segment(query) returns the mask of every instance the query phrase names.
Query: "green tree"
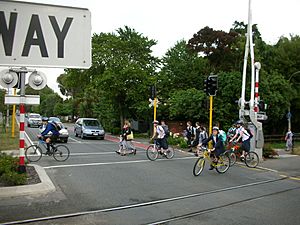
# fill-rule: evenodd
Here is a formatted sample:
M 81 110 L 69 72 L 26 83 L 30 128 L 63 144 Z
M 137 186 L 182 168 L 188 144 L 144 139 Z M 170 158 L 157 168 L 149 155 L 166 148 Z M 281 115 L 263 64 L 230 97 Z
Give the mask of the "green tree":
M 170 119 L 185 120 L 198 120 L 201 118 L 202 122 L 206 120 L 207 120 L 208 113 L 207 115 L 206 99 L 207 99 L 205 94 L 202 90 L 198 90 L 194 88 L 190 88 L 192 89 L 174 91 L 171 95 L 169 100 L 168 101 L 169 108 L 170 112 Z
M 239 51 L 235 48 L 233 48 L 239 34 L 232 29 L 229 33 L 219 30 L 215 30 L 207 26 L 206 26 L 195 34 L 193 36 L 188 42 L 188 47 L 195 52 L 199 53 L 207 57 L 210 62 L 213 66 L 214 71 L 211 72 L 217 72 L 221 70 L 225 70 L 228 71 L 232 70 L 234 65 L 232 61 L 233 56 L 235 51 Z
M 132 118 L 136 119 L 145 117 L 146 102 L 148 98 L 148 88 L 152 82 L 159 60 L 152 56 L 152 52 L 151 47 L 155 45 L 156 41 L 149 39 L 141 34 L 126 26 L 117 30 L 116 33 L 108 33 L 94 34 L 92 40 L 92 58 L 93 62 L 91 68 L 87 70 L 66 70 L 64 74 L 60 76 L 58 80 L 62 93 L 69 96 L 73 99 L 73 104 L 74 114 L 85 116 L 91 116 L 100 115 L 98 110 L 99 104 L 106 105 L 108 103 L 113 106 L 108 108 L 111 110 L 110 115 L 119 115 L 118 121 L 122 122 L 126 118 Z M 99 102 L 100 99 L 108 102 Z

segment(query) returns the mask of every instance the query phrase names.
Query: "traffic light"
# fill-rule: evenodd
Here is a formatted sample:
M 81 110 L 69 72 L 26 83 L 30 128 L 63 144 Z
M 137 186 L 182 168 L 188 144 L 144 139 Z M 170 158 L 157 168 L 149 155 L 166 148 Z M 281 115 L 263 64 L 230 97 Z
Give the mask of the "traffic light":
M 266 109 L 265 104 L 263 100 L 260 100 L 258 104 L 259 111 L 265 111 Z
M 204 91 L 208 96 L 208 79 L 205 79 L 204 82 Z
M 215 96 L 217 91 L 218 85 L 218 79 L 217 75 L 210 75 L 204 82 L 204 91 L 205 91 L 207 95 L 211 96 Z
M 150 92 L 150 98 L 153 100 L 156 96 L 156 86 L 152 85 L 154 86 L 152 86 L 149 88 Z

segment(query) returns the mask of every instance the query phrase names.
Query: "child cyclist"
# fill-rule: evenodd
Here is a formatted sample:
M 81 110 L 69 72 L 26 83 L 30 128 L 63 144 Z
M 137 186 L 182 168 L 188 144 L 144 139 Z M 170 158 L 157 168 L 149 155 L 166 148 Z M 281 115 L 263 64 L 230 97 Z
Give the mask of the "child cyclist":
M 213 130 L 213 132 L 211 136 L 203 141 L 203 142 L 199 144 L 199 148 L 200 147 L 203 145 L 207 145 L 209 141 L 212 141 L 213 145 L 213 149 L 209 150 L 210 156 L 212 160 L 212 163 L 209 170 L 213 170 L 215 168 L 214 165 L 215 164 L 218 162 L 219 156 L 221 154 L 225 152 L 225 150 L 224 143 L 222 139 L 219 135 L 219 128 L 215 126 L 212 130 Z

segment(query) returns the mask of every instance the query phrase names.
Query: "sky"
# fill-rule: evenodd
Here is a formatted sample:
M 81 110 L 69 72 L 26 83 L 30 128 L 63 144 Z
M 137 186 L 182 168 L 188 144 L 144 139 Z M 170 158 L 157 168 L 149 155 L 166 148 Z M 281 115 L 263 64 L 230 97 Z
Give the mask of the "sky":
M 216 30 L 222 30 L 228 32 L 235 20 L 247 23 L 248 17 L 248 0 L 147 0 L 46 0 L 22 0 L 24 1 L 59 5 L 76 7 L 87 8 L 91 11 L 92 27 L 92 33 L 109 32 L 113 32 L 117 29 L 126 25 L 132 28 L 146 36 L 157 41 L 157 45 L 152 48 L 154 55 L 159 57 L 164 55 L 168 49 L 172 48 L 177 42 L 183 39 L 188 40 L 197 32 L 206 26 L 208 26 Z M 258 28 L 264 41 L 269 44 L 275 44 L 281 36 L 300 35 L 300 28 L 299 24 L 300 18 L 300 0 L 252 0 L 252 18 L 254 24 L 258 24 Z M 64 71 L 61 69 L 52 69 L 40 68 L 39 70 L 46 74 L 48 82 L 48 86 L 58 92 L 56 78 Z

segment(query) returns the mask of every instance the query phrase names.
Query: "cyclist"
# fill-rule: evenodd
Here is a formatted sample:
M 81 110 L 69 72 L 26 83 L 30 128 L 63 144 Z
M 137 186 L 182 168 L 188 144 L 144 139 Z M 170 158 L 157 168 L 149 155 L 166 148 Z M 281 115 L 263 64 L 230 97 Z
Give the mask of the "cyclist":
M 218 161 L 220 153 L 221 155 L 224 151 L 225 152 L 224 144 L 222 140 L 219 136 L 219 128 L 215 126 L 212 130 L 214 130 L 213 131 L 212 135 L 208 138 L 202 141 L 203 142 L 199 144 L 199 146 L 206 145 L 207 145 L 209 141 L 212 141 L 213 145 L 213 149 L 209 150 L 210 156 L 212 160 L 212 164 L 210 166 L 209 170 L 213 170 L 215 168 L 214 163 L 215 165 Z
M 46 154 L 49 154 L 50 152 L 50 145 L 51 143 L 55 143 L 58 138 L 59 134 L 59 132 L 55 124 L 53 123 L 49 123 L 48 120 L 50 120 L 46 117 L 43 117 L 42 120 L 42 122 L 45 127 L 44 131 L 39 135 L 38 134 L 38 138 L 41 138 L 46 142 L 47 148 Z
M 166 139 L 166 135 L 164 130 L 162 126 L 160 124 L 159 126 L 159 121 L 155 120 L 154 122 L 153 120 L 154 128 L 154 134 L 152 138 L 150 138 L 155 140 L 157 145 L 161 148 L 163 148 L 163 150 L 167 150 L 168 148 L 167 140 Z
M 250 150 L 250 144 L 251 134 L 248 133 L 250 132 L 246 130 L 244 126 L 243 121 L 239 120 L 236 124 L 237 126 L 236 133 L 231 139 L 229 142 L 230 142 L 234 141 L 238 143 L 240 139 L 242 139 L 242 143 L 241 147 L 242 151 L 241 159 L 243 160 L 245 157 L 245 152 L 249 152 Z

